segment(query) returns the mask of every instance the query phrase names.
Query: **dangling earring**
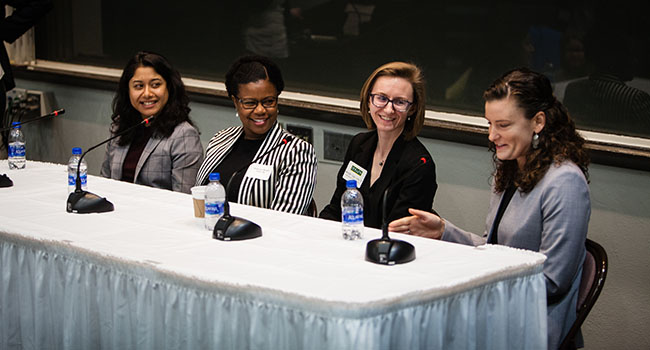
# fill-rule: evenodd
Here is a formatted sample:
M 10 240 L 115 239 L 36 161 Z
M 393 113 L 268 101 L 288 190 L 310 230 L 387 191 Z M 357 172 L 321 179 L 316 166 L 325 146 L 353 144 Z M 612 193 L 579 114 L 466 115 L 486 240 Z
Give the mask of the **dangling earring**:
M 539 135 L 536 133 L 534 133 L 532 140 L 532 148 L 534 149 L 538 149 L 539 147 Z
M 238 117 L 239 119 L 239 115 L 237 111 L 235 115 L 237 119 Z

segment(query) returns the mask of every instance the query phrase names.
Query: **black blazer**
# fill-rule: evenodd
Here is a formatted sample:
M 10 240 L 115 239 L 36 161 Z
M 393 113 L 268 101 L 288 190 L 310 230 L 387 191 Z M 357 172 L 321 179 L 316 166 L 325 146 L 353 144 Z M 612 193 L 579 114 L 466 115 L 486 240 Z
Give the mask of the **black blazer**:
M 3 42 L 12 43 L 29 29 L 52 8 L 52 0 L 0 0 L 0 35 L 2 39 L 0 50 L 0 63 L 4 72 L 2 80 L 7 91 L 13 89 L 15 85 L 8 55 Z M 15 8 L 10 16 L 6 18 L 5 4 Z
M 391 186 L 387 199 L 387 222 L 410 215 L 407 208 L 413 208 L 431 211 L 434 197 L 437 187 L 434 162 L 424 145 L 416 138 L 407 142 L 402 135 L 395 141 L 383 167 L 381 175 L 371 188 L 370 184 L 370 172 L 372 168 L 372 160 L 378 139 L 376 131 L 357 134 L 352 140 L 347 151 L 343 164 L 337 175 L 337 186 L 329 204 L 321 212 L 319 217 L 337 221 L 341 221 L 341 210 L 340 203 L 341 197 L 346 188 L 346 181 L 342 178 L 350 159 L 365 169 L 369 171 L 359 189 L 363 196 L 364 202 L 364 223 L 366 227 L 381 228 L 382 222 L 382 200 L 384 191 Z M 421 162 L 420 157 L 426 157 L 427 162 L 414 170 Z

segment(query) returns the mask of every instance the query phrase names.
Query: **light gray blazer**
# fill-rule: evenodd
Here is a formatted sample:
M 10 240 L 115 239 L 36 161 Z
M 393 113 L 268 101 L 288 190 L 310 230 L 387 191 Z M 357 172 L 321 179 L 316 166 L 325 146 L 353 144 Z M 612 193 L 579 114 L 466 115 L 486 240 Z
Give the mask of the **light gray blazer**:
M 291 134 L 287 132 L 276 122 L 269 131 L 253 159 L 260 157 L 255 163 L 272 166 L 272 172 L 268 180 L 264 180 L 248 177 L 244 177 L 240 186 L 237 198 L 238 203 L 297 214 L 305 213 L 311 202 L 316 181 L 317 167 L 317 158 L 311 144 L 299 138 L 295 137 L 288 143 L 275 148 L 283 139 Z M 207 146 L 205 160 L 201 166 L 196 179 L 196 185 L 203 185 L 207 183 L 209 175 L 228 155 L 238 138 L 243 134 L 243 129 L 240 125 L 221 130 L 214 135 Z
M 172 134 L 166 138 L 159 138 L 152 136 L 147 143 L 136 166 L 134 183 L 159 188 L 188 193 L 193 185 L 200 165 L 203 160 L 203 150 L 198 131 L 186 121 L 176 126 Z M 101 176 L 120 180 L 122 176 L 122 167 L 130 145 L 124 146 L 119 146 L 116 139 L 107 144 L 105 157 L 101 171 Z
M 569 161 L 558 164 L 553 164 L 537 185 L 527 194 L 516 192 L 503 215 L 498 230 L 498 244 L 535 251 L 545 254 L 547 258 L 543 270 L 546 282 L 548 325 L 548 349 L 557 349 L 576 317 L 576 312 L 578 293 L 586 251 L 585 244 L 591 210 L 589 189 L 586 179 L 577 165 Z M 482 237 L 462 230 L 449 222 L 445 221 L 445 230 L 442 236 L 443 240 L 472 245 L 485 245 L 492 227 L 503 193 L 492 192 L 485 230 Z

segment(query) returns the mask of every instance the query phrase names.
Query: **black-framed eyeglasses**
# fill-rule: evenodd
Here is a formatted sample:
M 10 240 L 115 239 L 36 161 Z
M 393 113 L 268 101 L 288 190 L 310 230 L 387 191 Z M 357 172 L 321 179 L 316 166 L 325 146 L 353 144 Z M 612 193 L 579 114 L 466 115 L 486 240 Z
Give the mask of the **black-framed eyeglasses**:
M 370 94 L 371 101 L 373 105 L 379 108 L 383 108 L 387 106 L 389 102 L 392 103 L 393 107 L 396 111 L 403 112 L 407 111 L 410 106 L 414 103 L 403 98 L 390 99 L 384 95 L 378 94 Z
M 267 97 L 260 101 L 255 99 L 244 99 L 238 98 L 239 103 L 241 104 L 242 108 L 251 110 L 257 108 L 258 104 L 261 104 L 265 108 L 274 108 L 276 107 L 278 102 L 278 98 L 276 97 Z

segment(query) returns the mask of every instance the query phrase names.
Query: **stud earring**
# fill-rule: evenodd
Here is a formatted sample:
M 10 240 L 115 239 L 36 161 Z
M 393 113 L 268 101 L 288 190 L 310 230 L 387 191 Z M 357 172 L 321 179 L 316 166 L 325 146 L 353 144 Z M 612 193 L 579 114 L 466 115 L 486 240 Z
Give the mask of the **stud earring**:
M 532 148 L 534 149 L 538 149 L 539 147 L 539 135 L 536 133 L 534 133 L 532 140 Z
M 239 115 L 237 111 L 235 114 L 236 118 L 239 118 Z

